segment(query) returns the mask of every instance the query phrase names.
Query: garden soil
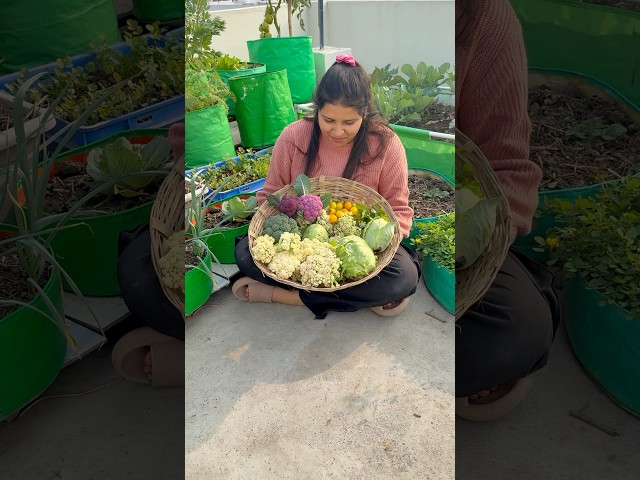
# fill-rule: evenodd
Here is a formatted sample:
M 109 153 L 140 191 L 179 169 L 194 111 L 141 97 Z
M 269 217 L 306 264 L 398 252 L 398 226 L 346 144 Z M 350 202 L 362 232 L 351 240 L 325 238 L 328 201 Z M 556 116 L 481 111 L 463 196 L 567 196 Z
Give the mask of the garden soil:
M 553 90 L 544 86 L 529 92 L 529 113 L 532 125 L 530 158 L 542 168 L 543 176 L 540 190 L 551 190 L 590 185 L 640 172 L 640 126 L 635 123 L 620 106 L 596 96 L 585 97 L 576 87 L 561 90 Z M 601 118 L 600 128 L 605 128 L 613 124 L 622 125 L 627 131 L 614 139 L 606 139 L 597 133 L 598 126 L 584 129 L 585 139 L 573 134 L 568 130 L 577 125 L 583 125 L 595 118 Z
M 455 116 L 455 110 L 454 106 L 447 105 L 438 103 L 434 103 L 423 111 L 421 120 L 419 121 L 404 123 L 397 123 L 400 125 L 441 133 L 450 134 L 454 134 L 454 128 L 452 124 Z
M 0 290 L 5 300 L 15 300 L 23 302 L 29 302 L 32 298 L 28 295 L 29 287 L 27 281 L 27 277 L 18 259 L 16 253 L 6 255 L 2 254 L 3 263 L 0 269 Z M 18 308 L 18 305 L 0 305 L 0 319 L 5 317 Z M 49 279 L 49 270 L 46 266 L 41 277 L 38 281 L 39 286 L 43 289 Z
M 424 173 L 413 173 L 410 169 L 409 174 L 409 204 L 414 210 L 414 218 L 428 218 L 454 211 L 455 207 L 455 197 L 450 186 L 443 180 Z M 442 193 L 443 197 L 439 198 L 439 192 L 443 192 L 448 193 L 446 196 Z

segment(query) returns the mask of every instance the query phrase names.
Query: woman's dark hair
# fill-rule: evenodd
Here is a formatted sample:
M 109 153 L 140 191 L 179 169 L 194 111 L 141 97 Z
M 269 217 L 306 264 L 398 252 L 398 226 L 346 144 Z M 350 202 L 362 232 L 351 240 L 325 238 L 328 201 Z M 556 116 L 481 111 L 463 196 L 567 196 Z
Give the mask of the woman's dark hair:
M 315 106 L 315 113 L 312 119 L 313 123 L 313 131 L 306 154 L 305 174 L 309 176 L 313 174 L 317 157 L 321 133 L 318 120 L 318 112 L 326 103 L 335 104 L 354 108 L 363 118 L 361 126 L 355 137 L 348 161 L 342 174 L 343 178 L 352 178 L 358 164 L 364 164 L 369 163 L 379 156 L 386 147 L 386 141 L 391 131 L 387 122 L 378 112 L 373 101 L 371 91 L 371 82 L 369 76 L 362 66 L 356 62 L 356 66 L 336 62 L 325 73 L 316 89 L 313 99 Z M 379 137 L 378 147 L 375 152 L 370 152 L 368 139 L 369 135 Z

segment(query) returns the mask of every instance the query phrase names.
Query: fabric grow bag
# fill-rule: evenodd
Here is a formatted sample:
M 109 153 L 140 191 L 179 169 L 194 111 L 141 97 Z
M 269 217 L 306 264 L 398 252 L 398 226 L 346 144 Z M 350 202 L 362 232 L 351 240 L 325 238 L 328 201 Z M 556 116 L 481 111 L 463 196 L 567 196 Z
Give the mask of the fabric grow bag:
M 185 315 L 190 315 L 205 303 L 211 295 L 213 290 L 213 281 L 206 269 L 211 269 L 212 261 L 208 252 L 202 262 L 196 267 L 185 272 Z M 202 265 L 206 265 L 206 268 Z
M 155 21 L 162 22 L 184 18 L 185 14 L 185 5 L 183 0 L 133 0 L 133 14 L 138 20 L 151 23 Z
M 236 70 L 215 70 L 225 84 L 229 87 L 229 79 L 234 77 L 252 75 L 258 74 L 266 72 L 266 65 L 260 64 L 251 64 L 255 66 L 248 68 Z M 233 99 L 229 98 L 227 100 L 228 111 L 228 115 L 235 116 L 235 107 Z
M 431 294 L 441 305 L 448 313 L 455 313 L 455 273 L 439 265 L 429 254 L 425 253 L 423 259 L 423 276 L 426 287 Z
M 185 167 L 192 168 L 216 162 L 236 155 L 234 143 L 228 119 L 223 105 L 216 105 L 211 107 L 195 111 L 185 113 Z
M 261 148 L 273 145 L 285 127 L 296 120 L 291 94 L 287 80 L 288 73 L 285 69 L 275 72 L 270 72 L 254 75 L 229 78 L 230 89 L 236 98 L 236 117 L 242 145 L 246 148 Z
M 249 229 L 249 221 L 244 225 L 232 228 L 228 228 L 224 226 L 218 229 L 210 235 L 206 237 L 205 242 L 217 261 L 222 264 L 232 264 L 236 263 L 235 252 L 235 241 L 236 237 L 247 234 Z M 224 200 L 227 200 L 236 196 L 243 200 L 255 195 L 255 192 L 247 195 L 235 195 Z M 218 208 L 221 208 L 222 201 L 213 205 Z
M 67 55 L 71 56 L 92 50 L 98 38 L 108 46 L 122 41 L 118 28 L 116 12 L 112 0 L 34 0 L 21 2 L 15 1 L 0 2 L 0 52 L 4 62 L 0 63 L 0 74 L 16 72 L 24 67 L 31 67 L 48 63 Z
M 315 61 L 313 56 L 311 36 L 295 36 L 293 37 L 283 37 L 267 38 L 247 41 L 249 56 L 250 61 L 265 64 L 268 72 L 274 72 L 287 69 L 288 81 L 293 103 L 297 104 L 310 102 L 316 85 Z
M 40 395 L 57 377 L 64 362 L 67 350 L 67 342 L 59 327 L 50 319 L 27 307 L 21 307 L 0 320 L 0 420 L 8 417 Z M 60 314 L 63 314 L 61 283 L 57 274 L 52 274 L 44 287 L 44 291 Z M 29 304 L 43 311 L 48 311 L 42 295 L 37 295 Z
M 602 297 L 599 292 L 587 289 L 585 280 L 580 277 L 567 279 L 564 286 L 565 294 L 566 328 L 569 341 L 576 356 L 583 366 L 620 405 L 636 415 L 640 415 L 640 330 L 640 317 L 632 315 L 618 305 L 599 306 Z

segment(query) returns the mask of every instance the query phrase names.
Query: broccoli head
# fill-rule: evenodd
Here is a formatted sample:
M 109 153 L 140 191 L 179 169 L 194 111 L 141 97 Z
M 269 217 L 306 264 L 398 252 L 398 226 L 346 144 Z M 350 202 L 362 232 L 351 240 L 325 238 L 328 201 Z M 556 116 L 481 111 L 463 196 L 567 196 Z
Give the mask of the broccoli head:
M 281 234 L 287 232 L 300 234 L 300 230 L 295 219 L 292 218 L 283 213 L 279 213 L 266 219 L 263 226 L 262 235 L 270 235 L 275 239 L 276 243 L 279 242 Z

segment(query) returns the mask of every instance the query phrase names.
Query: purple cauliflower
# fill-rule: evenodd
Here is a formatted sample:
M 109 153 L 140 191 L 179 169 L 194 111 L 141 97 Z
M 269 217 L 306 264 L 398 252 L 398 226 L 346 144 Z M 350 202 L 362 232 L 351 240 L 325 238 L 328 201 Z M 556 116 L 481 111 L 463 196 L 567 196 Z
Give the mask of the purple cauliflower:
M 323 209 L 322 201 L 319 196 L 310 194 L 299 196 L 299 207 L 302 211 L 304 215 L 305 220 L 312 222 L 322 213 Z
M 291 195 L 284 195 L 277 207 L 277 210 L 282 213 L 283 213 L 292 218 L 296 216 L 299 205 L 299 201 L 297 196 Z

